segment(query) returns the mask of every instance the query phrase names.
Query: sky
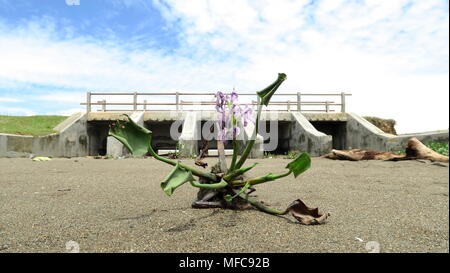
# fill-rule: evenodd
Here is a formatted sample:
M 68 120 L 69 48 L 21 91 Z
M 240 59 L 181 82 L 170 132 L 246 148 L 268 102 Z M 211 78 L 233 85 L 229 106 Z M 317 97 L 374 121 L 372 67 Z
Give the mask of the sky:
M 68 115 L 86 109 L 79 103 L 86 100 L 86 92 L 131 92 L 192 91 L 204 92 L 227 91 L 258 91 L 274 81 L 280 72 L 287 74 L 287 79 L 277 92 L 332 93 L 348 92 L 346 111 L 365 116 L 374 116 L 396 120 L 397 133 L 409 133 L 449 129 L 449 2 L 441 0 L 414 1 L 406 0 L 375 1 L 237 0 L 28 0 L 0 0 L 0 114 L 15 115 Z

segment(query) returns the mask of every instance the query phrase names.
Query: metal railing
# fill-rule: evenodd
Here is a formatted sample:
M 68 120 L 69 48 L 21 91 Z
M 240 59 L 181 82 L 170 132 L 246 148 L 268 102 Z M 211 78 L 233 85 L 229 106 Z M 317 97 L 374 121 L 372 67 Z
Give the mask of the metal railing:
M 105 112 L 116 111 L 184 111 L 183 106 L 202 106 L 215 105 L 214 98 L 215 93 L 187 92 L 167 92 L 145 93 L 111 93 L 87 92 L 86 102 L 80 103 L 80 105 L 85 105 L 87 114 L 92 111 L 92 106 L 102 106 L 97 111 Z M 313 112 L 335 112 L 336 110 L 331 107 L 340 106 L 340 112 L 346 112 L 346 102 L 345 97 L 352 95 L 344 92 L 338 93 L 312 93 L 292 92 L 290 93 L 276 93 L 268 106 L 286 106 L 286 109 L 269 109 L 266 111 L 290 111 Z M 105 99 L 93 102 L 92 96 L 131 96 L 133 102 L 107 102 Z M 157 101 L 149 102 L 145 99 L 141 102 L 137 101 L 139 96 L 165 96 L 165 98 L 172 97 L 171 102 L 166 102 Z M 331 97 L 336 97 L 340 98 L 339 104 L 331 100 L 319 101 L 307 101 L 303 99 L 310 96 Z M 253 96 L 258 99 L 245 104 L 257 107 L 259 99 L 254 92 L 240 92 L 238 96 Z M 198 101 L 192 100 L 182 100 L 182 96 L 202 96 L 202 100 Z M 107 106 L 131 106 L 130 109 L 107 109 Z M 276 100 L 276 97 L 287 96 L 294 97 L 293 100 Z M 146 106 L 168 106 L 163 109 L 150 109 Z M 321 109 L 306 109 L 310 106 L 321 106 Z M 211 96 L 211 100 L 204 100 L 204 96 Z M 197 110 L 206 110 L 204 109 L 194 109 Z M 175 108 L 173 109 L 166 109 L 168 108 Z

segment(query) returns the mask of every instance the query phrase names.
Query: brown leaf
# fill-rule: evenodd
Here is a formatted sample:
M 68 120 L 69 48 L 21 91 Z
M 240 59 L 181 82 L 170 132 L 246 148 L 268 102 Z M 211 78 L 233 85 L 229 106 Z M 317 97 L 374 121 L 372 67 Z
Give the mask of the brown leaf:
M 311 208 L 305 205 L 304 202 L 299 199 L 297 199 L 291 203 L 287 209 L 292 215 L 294 217 L 302 224 L 307 225 L 322 224 L 330 215 L 329 213 L 325 213 L 323 214 L 319 213 L 318 208 Z

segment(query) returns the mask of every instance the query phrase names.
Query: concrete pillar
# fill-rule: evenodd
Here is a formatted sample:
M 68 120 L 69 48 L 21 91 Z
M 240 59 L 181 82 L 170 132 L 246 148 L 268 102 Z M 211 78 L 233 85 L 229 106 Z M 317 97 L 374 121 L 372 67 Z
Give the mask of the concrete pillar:
M 180 145 L 180 152 L 181 156 L 189 156 L 198 154 L 198 141 L 200 138 L 201 129 L 200 128 L 199 115 L 195 112 L 187 112 L 184 120 L 183 127 L 181 135 L 179 139 Z
M 87 113 L 91 112 L 91 92 L 87 92 L 87 98 L 86 107 L 86 111 Z
M 108 136 L 107 141 L 107 155 L 115 157 L 126 156 L 130 156 L 131 154 L 127 148 L 119 141 L 115 138 L 111 136 Z M 131 119 L 138 124 L 142 126 L 143 126 L 144 120 L 144 112 L 138 111 L 140 112 L 133 112 L 130 116 Z
M 312 156 L 319 156 L 327 153 L 331 151 L 332 147 L 332 136 L 323 133 L 316 130 L 312 124 L 299 112 L 291 112 L 293 122 L 292 129 L 291 133 L 292 137 L 289 144 L 291 150 L 294 150 L 302 152 L 308 152 Z
M 341 92 L 341 112 L 344 112 L 342 113 L 346 112 L 346 106 L 345 97 L 345 93 L 343 92 Z

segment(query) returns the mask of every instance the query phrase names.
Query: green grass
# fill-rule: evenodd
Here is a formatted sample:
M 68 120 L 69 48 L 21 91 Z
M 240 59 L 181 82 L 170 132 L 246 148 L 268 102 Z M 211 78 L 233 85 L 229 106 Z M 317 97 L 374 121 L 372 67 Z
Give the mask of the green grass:
M 425 143 L 425 145 L 432 150 L 440 154 L 447 156 L 449 155 L 449 145 L 448 143 L 434 142 L 429 142 Z M 393 150 L 392 152 L 399 154 L 405 155 L 406 154 L 405 149 L 400 149 L 402 150 Z
M 0 133 L 6 133 L 26 135 L 44 135 L 54 133 L 53 128 L 61 122 L 65 120 L 67 116 L 9 116 L 0 115 Z
M 427 142 L 425 145 L 429 148 L 436 152 L 446 156 L 450 155 L 449 154 L 449 145 L 448 143 L 432 142 Z

